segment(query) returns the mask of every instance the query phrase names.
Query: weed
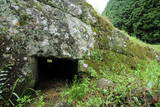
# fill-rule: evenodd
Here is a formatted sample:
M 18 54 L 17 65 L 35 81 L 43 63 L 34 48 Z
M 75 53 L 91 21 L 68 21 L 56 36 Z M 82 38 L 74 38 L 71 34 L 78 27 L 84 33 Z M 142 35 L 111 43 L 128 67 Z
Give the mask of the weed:
M 70 88 L 66 88 L 68 89 L 63 90 L 62 95 L 63 99 L 67 99 L 67 101 L 66 102 L 70 104 L 74 102 L 72 101 L 82 100 L 82 99 L 89 91 L 89 87 L 88 89 L 89 85 L 89 80 L 88 79 L 84 79 L 82 82 L 78 81 L 74 81 L 73 86 Z
M 160 74 L 159 72 L 160 66 L 158 65 L 160 64 L 155 61 L 143 61 L 143 62 L 139 64 L 135 70 L 130 69 L 129 71 L 123 64 L 119 64 L 118 69 L 122 71 L 120 72 L 114 71 L 110 72 L 107 66 L 103 64 L 99 71 L 95 71 L 92 67 L 88 67 L 88 71 L 90 75 L 88 79 L 84 79 L 84 81 L 78 82 L 74 82 L 73 86 L 71 88 L 65 89 L 62 93 L 63 98 L 67 103 L 76 105 L 76 107 L 82 107 L 86 106 L 86 107 L 113 106 L 132 106 L 136 107 L 143 106 L 154 105 L 158 107 L 159 104 L 158 101 L 159 100 L 155 101 L 155 97 L 156 99 L 159 91 L 160 86 L 159 83 Z M 96 88 L 96 80 L 100 79 L 101 78 L 105 78 L 114 82 L 116 85 L 114 89 L 100 89 Z M 115 66 L 112 70 L 113 70 L 117 69 L 116 68 Z
M 42 96 L 41 95 L 36 103 L 36 106 L 34 107 L 43 107 L 45 103 L 44 101 L 44 97 Z
M 23 91 L 21 95 L 18 95 L 15 91 L 17 85 L 19 81 L 19 79 L 17 79 L 12 88 L 12 90 L 10 94 L 7 98 L 3 97 L 3 95 L 0 95 L 1 99 L 2 99 L 3 105 L 4 107 L 8 106 L 6 107 L 10 106 L 8 107 L 26 107 L 27 105 L 35 100 L 35 95 L 39 97 L 39 98 L 36 104 L 36 107 L 43 107 L 44 103 L 45 105 L 44 101 L 44 97 L 42 95 L 41 96 L 39 91 L 35 91 L 34 89 L 29 88 Z M 3 86 L 0 87 L 3 88 Z
M 29 96 L 24 96 L 22 97 L 17 99 L 18 105 L 17 103 L 16 107 L 24 107 L 29 103 L 31 102 L 31 97 Z
M 87 70 L 91 78 L 92 77 L 97 77 L 98 75 L 96 71 L 91 67 L 88 67 L 88 70 Z

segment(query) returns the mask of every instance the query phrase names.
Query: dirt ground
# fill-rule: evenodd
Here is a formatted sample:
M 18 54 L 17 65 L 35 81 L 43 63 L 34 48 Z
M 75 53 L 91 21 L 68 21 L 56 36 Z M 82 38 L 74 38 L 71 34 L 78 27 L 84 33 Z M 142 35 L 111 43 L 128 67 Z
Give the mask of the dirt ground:
M 60 92 L 61 92 L 63 88 L 67 87 L 67 82 L 63 81 L 50 80 L 52 81 L 47 81 L 42 83 L 37 86 L 39 87 L 36 87 L 37 90 L 41 90 L 41 92 L 44 96 L 45 106 L 43 107 L 53 107 L 53 105 L 59 101 L 60 101 Z M 35 106 L 34 102 L 33 104 L 29 104 L 28 107 L 35 107 Z

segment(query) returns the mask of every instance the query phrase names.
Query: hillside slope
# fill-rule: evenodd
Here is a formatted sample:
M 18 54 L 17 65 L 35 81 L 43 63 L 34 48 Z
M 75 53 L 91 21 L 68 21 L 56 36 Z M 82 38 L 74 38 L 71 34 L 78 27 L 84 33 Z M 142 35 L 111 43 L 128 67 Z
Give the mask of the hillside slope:
M 97 106 L 116 105 L 144 105 L 147 98 L 143 96 L 150 94 L 151 99 L 148 104 L 156 104 L 152 102 L 154 95 L 152 89 L 159 89 L 159 67 L 160 56 L 159 52 L 150 46 L 136 41 L 138 40 L 132 38 L 125 33 L 116 28 L 106 19 L 98 15 L 92 7 L 83 0 L 68 0 L 64 1 L 50 0 L 32 0 L 28 1 L 24 0 L 19 1 L 13 0 L 10 3 L 6 2 L 2 3 L 1 8 L 1 17 L 0 22 L 2 25 L 0 28 L 0 75 L 3 76 L 6 81 L 0 80 L 1 85 L 0 89 L 1 95 L 7 96 L 14 91 L 20 93 L 26 89 L 34 87 L 37 75 L 35 71 L 35 65 L 31 66 L 34 62 L 31 57 L 37 58 L 41 57 L 46 58 L 54 57 L 64 59 L 69 59 L 79 61 L 79 70 L 78 72 L 81 79 L 76 79 L 71 86 L 63 90 L 61 95 L 64 102 L 66 102 L 71 105 L 79 107 L 90 106 L 97 104 Z M 102 78 L 108 79 L 111 86 L 104 89 L 97 86 L 96 81 Z M 7 74 L 3 75 L 4 71 L 7 71 Z M 144 95 L 142 90 L 146 90 Z M 3 97 L 7 99 L 9 97 Z

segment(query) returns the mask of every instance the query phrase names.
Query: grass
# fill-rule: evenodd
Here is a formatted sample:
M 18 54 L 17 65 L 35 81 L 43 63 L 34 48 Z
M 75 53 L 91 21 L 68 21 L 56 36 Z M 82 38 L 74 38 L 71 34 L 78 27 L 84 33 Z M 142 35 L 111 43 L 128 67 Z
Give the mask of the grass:
M 137 66 L 139 67 L 135 70 L 126 71 L 125 66 L 121 66 L 123 69 L 123 71 L 119 72 L 108 71 L 107 67 L 103 66 L 100 70 L 101 71 L 97 72 L 92 68 L 87 69 L 92 73 L 88 73 L 90 74 L 87 76 L 91 78 L 87 78 L 80 82 L 81 81 L 75 81 L 72 87 L 64 90 L 62 93 L 62 97 L 64 101 L 72 105 L 72 106 L 81 107 L 96 107 L 103 106 L 101 107 L 112 106 L 132 106 L 136 107 L 141 106 L 154 105 L 158 107 L 159 103 L 158 102 L 154 103 L 151 101 L 155 100 L 153 98 L 157 96 L 157 91 L 160 87 L 160 74 L 159 70 L 160 68 L 159 64 L 155 61 L 150 61 L 148 62 L 144 61 L 144 63 L 140 65 Z M 101 78 L 105 78 L 112 81 L 117 85 L 114 89 L 100 89 L 96 87 L 96 81 Z
M 122 32 L 127 36 L 128 36 L 131 41 L 135 43 L 140 44 L 142 46 L 153 48 L 154 50 L 160 52 L 160 44 L 151 44 L 144 42 L 137 38 L 133 36 L 129 36 L 127 32 L 123 31 L 120 32 Z
M 143 46 L 146 46 L 152 48 L 157 51 L 160 52 L 160 44 L 155 44 L 157 45 L 151 44 L 150 44 L 143 42 L 137 38 L 135 37 L 131 37 L 130 35 L 130 39 L 134 42 L 139 44 Z
M 62 93 L 61 94 L 63 100 L 69 104 L 76 107 L 102 107 L 117 106 L 138 107 L 142 106 L 146 107 L 150 107 L 152 106 L 159 107 L 160 105 L 160 65 L 156 60 L 150 59 L 140 58 L 136 56 L 131 57 L 107 50 L 94 49 L 91 54 L 91 58 L 90 59 L 85 61 L 89 66 L 87 70 L 86 69 L 87 76 L 81 81 L 75 81 L 72 86 L 72 87 L 64 89 Z M 97 79 L 98 80 L 102 78 L 106 78 L 105 79 L 113 81 L 116 85 L 114 88 L 105 89 L 101 89 L 96 87 L 97 83 Z M 131 37 L 127 35 L 129 37 L 130 41 L 137 45 L 134 46 L 139 46 L 138 48 L 144 47 L 148 47 L 153 48 L 156 52 L 160 52 L 160 45 L 153 45 L 147 44 L 141 41 L 134 37 Z M 145 48 L 142 50 L 145 51 Z
M 23 91 L 21 95 L 20 95 L 15 92 L 15 90 L 17 86 L 17 82 L 18 84 L 19 80 L 17 80 L 14 85 L 12 89 L 12 91 L 9 95 L 8 97 L 3 97 L 3 95 L 1 96 L 0 103 L 1 105 L 0 106 L 7 107 L 27 107 L 30 103 L 34 103 L 35 105 L 35 107 L 43 107 L 45 103 L 44 101 L 44 97 L 40 91 L 29 88 Z M 3 86 L 0 86 L 1 87 L 3 88 Z
M 155 50 L 160 51 L 160 44 L 155 44 L 157 45 L 151 45 Z

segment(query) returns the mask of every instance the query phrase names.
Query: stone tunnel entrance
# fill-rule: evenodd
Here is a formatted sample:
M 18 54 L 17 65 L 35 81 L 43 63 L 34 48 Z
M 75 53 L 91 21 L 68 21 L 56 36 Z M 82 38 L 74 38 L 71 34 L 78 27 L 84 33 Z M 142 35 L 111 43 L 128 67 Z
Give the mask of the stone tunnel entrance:
M 61 83 L 60 82 L 70 83 L 73 80 L 75 75 L 77 74 L 78 70 L 78 60 L 67 59 L 51 57 L 47 58 L 43 57 L 38 57 L 36 62 L 37 62 L 37 80 L 36 87 L 41 88 L 46 88 L 51 86 L 52 85 L 56 84 L 57 82 Z M 46 85 L 48 84 L 49 86 Z

